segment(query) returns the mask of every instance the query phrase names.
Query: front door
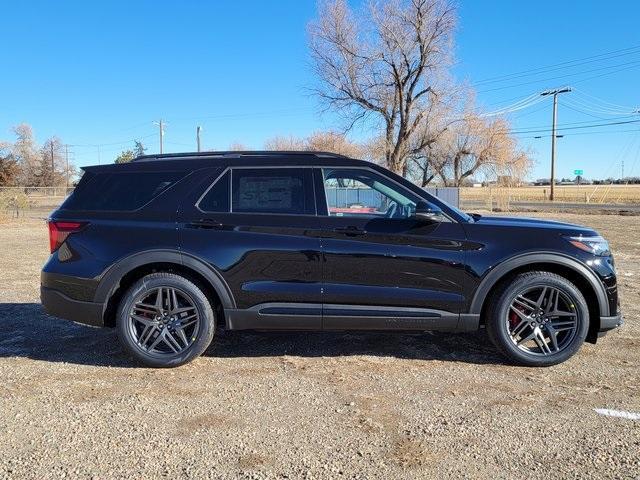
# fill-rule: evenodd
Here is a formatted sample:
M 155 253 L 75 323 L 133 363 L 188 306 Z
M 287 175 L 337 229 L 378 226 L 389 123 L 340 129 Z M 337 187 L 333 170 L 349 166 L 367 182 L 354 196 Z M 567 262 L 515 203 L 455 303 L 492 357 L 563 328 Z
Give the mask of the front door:
M 319 228 L 311 168 L 240 167 L 228 169 L 212 178 L 203 180 L 209 187 L 199 200 L 185 202 L 179 215 L 180 247 L 185 255 L 192 255 L 207 262 L 222 276 L 234 298 L 236 308 L 225 311 L 230 329 L 260 328 L 297 329 L 321 329 L 321 273 Z
M 368 168 L 345 168 L 320 168 L 315 172 L 317 189 L 325 194 L 318 207 L 321 220 L 323 267 L 323 327 L 327 329 L 430 329 L 455 330 L 464 301 L 462 288 L 464 279 L 463 250 L 464 231 L 458 223 L 446 217 L 437 221 L 418 219 L 414 215 L 417 201 L 426 201 L 394 181 Z

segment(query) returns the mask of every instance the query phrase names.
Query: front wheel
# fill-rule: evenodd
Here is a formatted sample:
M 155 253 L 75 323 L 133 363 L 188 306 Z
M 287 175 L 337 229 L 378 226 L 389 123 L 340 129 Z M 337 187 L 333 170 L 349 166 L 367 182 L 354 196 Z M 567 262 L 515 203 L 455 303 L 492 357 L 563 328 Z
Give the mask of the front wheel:
M 207 297 L 195 283 L 181 276 L 170 273 L 154 273 L 144 277 L 132 285 L 122 298 L 118 311 L 116 324 L 119 339 L 127 351 L 143 364 L 153 367 L 174 367 L 187 363 L 203 353 L 212 341 L 215 329 L 215 317 Z
M 489 337 L 498 349 L 514 363 L 529 366 L 549 366 L 563 362 L 576 353 L 586 338 L 589 322 L 589 311 L 584 297 L 578 288 L 562 276 L 548 272 L 526 272 L 518 275 L 509 282 L 500 285 L 490 300 L 490 304 L 487 313 L 486 326 Z

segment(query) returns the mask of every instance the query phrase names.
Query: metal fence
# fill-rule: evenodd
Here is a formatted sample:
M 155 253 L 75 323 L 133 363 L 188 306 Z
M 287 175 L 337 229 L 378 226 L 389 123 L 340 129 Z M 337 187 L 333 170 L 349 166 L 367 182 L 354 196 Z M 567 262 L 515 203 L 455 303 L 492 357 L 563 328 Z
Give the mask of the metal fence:
M 349 207 L 353 205 L 374 206 L 380 206 L 383 201 L 383 197 L 381 193 L 370 188 L 342 188 L 327 188 L 326 191 L 328 205 L 334 207 Z
M 425 187 L 424 190 L 447 203 L 458 208 L 460 205 L 460 189 L 457 187 Z
M 73 191 L 74 187 L 39 187 L 30 186 L 26 187 L 0 187 L 0 195 L 20 195 L 22 194 L 32 198 L 52 198 L 59 197 L 64 198 Z
M 0 187 L 0 215 L 12 217 L 27 217 L 38 218 L 45 217 L 62 203 L 68 194 L 73 191 L 73 187 Z
M 354 188 L 339 187 L 335 188 L 326 188 L 327 200 L 329 206 L 338 207 L 348 207 L 354 205 L 373 206 L 377 207 L 383 204 L 383 195 L 379 192 L 370 188 Z M 431 187 L 424 190 L 429 193 L 446 202 L 453 206 L 458 207 L 460 203 L 459 187 Z

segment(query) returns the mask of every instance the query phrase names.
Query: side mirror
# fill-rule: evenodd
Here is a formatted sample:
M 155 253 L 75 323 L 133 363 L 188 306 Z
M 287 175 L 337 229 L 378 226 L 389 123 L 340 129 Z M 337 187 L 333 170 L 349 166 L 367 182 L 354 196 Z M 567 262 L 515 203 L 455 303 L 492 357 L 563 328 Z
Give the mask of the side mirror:
M 436 206 L 432 205 L 425 201 L 419 201 L 416 205 L 414 217 L 418 219 L 431 221 L 434 222 L 439 222 L 443 220 L 443 214 L 441 210 Z

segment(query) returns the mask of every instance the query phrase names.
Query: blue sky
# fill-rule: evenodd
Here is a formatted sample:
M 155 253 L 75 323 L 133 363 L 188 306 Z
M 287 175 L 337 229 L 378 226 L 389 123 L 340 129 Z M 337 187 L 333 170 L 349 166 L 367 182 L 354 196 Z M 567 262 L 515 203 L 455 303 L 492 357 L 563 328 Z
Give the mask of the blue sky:
M 317 13 L 314 0 L 222 2 L 193 1 L 173 2 L 163 1 L 57 2 L 3 2 L 0 13 L 4 21 L 0 34 L 3 70 L 0 76 L 0 139 L 12 140 L 11 126 L 24 121 L 33 125 L 39 142 L 54 134 L 70 145 L 78 166 L 110 161 L 135 138 L 142 139 L 151 152 L 158 150 L 158 135 L 153 120 L 166 119 L 165 151 L 195 150 L 195 126 L 203 126 L 203 146 L 208 149 L 226 149 L 233 141 L 260 149 L 265 139 L 278 135 L 301 135 L 338 126 L 335 116 L 319 114 L 319 104 L 306 90 L 314 83 L 306 41 L 306 25 Z M 615 125 L 581 129 L 574 127 L 639 119 L 624 112 L 640 105 L 640 37 L 637 33 L 640 1 L 619 1 L 611 9 L 596 1 L 534 2 L 460 0 L 454 75 L 476 85 L 478 102 L 491 112 L 548 88 L 569 85 L 577 89 L 560 97 L 559 123 L 571 127 L 558 142 L 558 176 L 570 176 L 574 169 L 583 169 L 587 177 L 619 176 L 623 159 L 626 174 L 640 175 L 640 124 Z M 552 102 L 548 99 L 512 114 L 513 129 L 524 131 L 549 128 Z M 531 178 L 548 176 L 549 132 L 519 134 L 522 146 L 533 149 L 536 163 Z M 582 65 L 564 64 L 536 73 L 529 70 L 584 58 Z M 496 81 L 490 79 L 524 71 L 530 72 Z M 592 58 L 614 50 L 618 53 Z

